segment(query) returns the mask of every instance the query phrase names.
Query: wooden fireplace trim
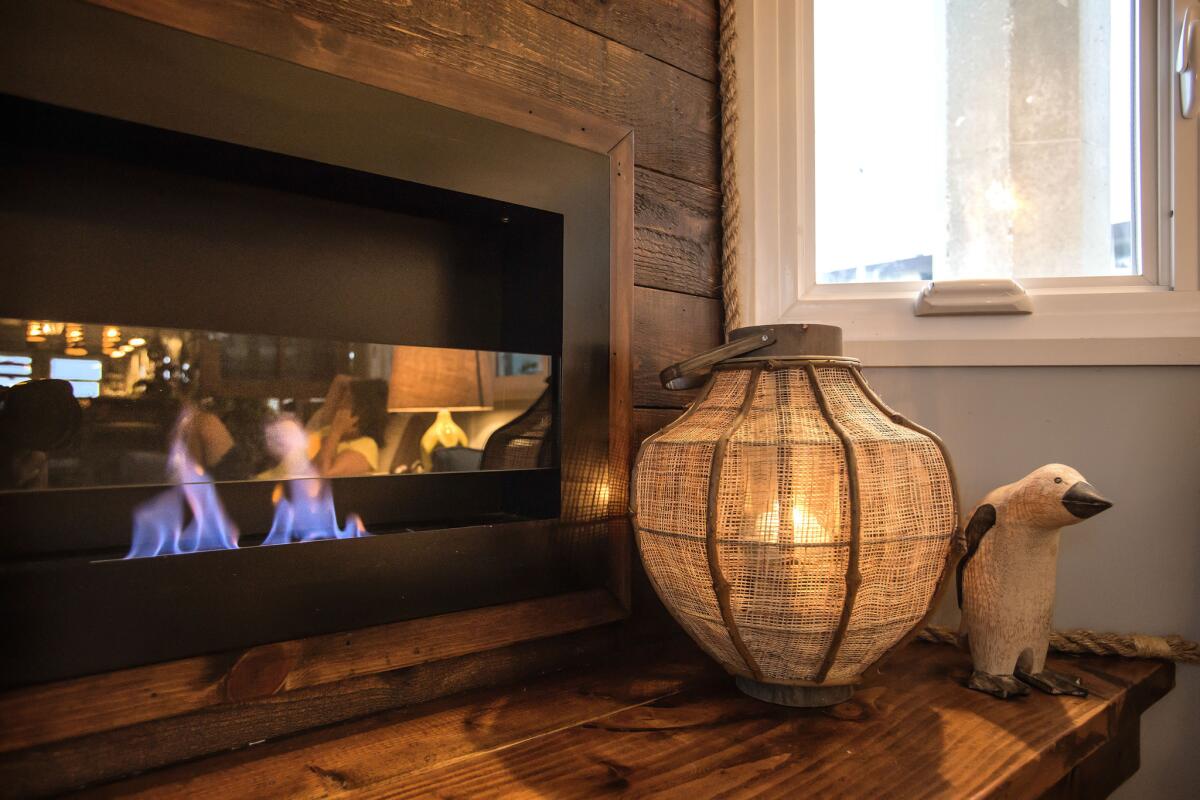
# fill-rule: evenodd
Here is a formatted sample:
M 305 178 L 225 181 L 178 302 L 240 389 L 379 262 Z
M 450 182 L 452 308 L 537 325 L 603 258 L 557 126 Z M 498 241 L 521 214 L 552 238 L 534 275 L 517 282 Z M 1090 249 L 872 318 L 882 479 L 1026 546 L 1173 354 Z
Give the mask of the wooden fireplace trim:
M 609 622 L 622 616 L 623 610 L 606 590 L 591 590 L 473 610 L 264 645 L 238 651 L 178 660 L 20 689 L 0 695 L 0 754 L 232 703 L 245 703 L 292 691 L 502 647 L 533 638 L 564 634 Z
M 624 517 L 633 437 L 632 346 L 634 275 L 634 141 L 633 128 L 432 63 L 304 17 L 232 0 L 218 5 L 196 0 L 84 0 L 90 4 L 336 76 L 476 116 L 607 156 L 610 164 L 610 315 L 609 436 L 606 491 L 610 548 L 605 589 L 577 592 L 256 647 L 247 650 L 184 659 L 0 693 L 0 714 L 8 721 L 0 734 L 0 753 L 10 753 L 67 739 L 300 689 L 495 649 L 590 628 L 628 617 L 630 598 L 630 532 Z

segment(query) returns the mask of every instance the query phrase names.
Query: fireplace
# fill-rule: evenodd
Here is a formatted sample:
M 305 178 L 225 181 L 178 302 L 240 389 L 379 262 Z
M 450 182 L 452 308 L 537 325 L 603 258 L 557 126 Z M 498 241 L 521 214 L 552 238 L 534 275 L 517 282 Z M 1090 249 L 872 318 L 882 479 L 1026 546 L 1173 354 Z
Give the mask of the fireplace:
M 13 271 L 0 298 L 0 423 L 6 460 L 0 486 L 1 545 L 8 647 L 0 662 L 0 685 L 8 687 L 613 585 L 612 527 L 620 492 L 611 486 L 608 159 L 439 107 L 93 10 L 96 29 L 50 33 L 34 3 L 24 22 L 114 66 L 91 76 L 36 68 L 3 78 L 5 196 L 0 222 Z M 196 80 L 187 102 L 154 102 L 182 77 Z M 165 51 L 172 70 L 157 75 L 144 64 Z M 254 125 L 245 125 L 246 85 L 256 93 Z M 330 107 L 340 114 L 341 137 L 324 129 Z M 509 152 L 479 154 L 499 138 Z M 369 140 L 367 127 L 394 140 Z

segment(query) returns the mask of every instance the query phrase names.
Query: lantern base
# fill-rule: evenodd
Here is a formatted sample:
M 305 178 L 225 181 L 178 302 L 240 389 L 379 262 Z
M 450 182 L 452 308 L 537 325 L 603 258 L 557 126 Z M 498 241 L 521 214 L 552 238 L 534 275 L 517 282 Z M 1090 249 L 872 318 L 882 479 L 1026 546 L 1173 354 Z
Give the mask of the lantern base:
M 852 685 L 806 686 L 764 683 L 736 675 L 736 685 L 744 693 L 759 700 L 779 705 L 794 707 L 822 707 L 835 705 L 850 699 L 855 689 Z

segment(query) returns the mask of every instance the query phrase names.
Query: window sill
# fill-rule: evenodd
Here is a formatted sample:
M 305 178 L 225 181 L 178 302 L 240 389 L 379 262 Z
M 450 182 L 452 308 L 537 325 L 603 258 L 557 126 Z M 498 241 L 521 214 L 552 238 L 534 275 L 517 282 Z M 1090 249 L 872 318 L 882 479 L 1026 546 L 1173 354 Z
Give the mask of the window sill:
M 1029 289 L 1034 311 L 1028 315 L 914 317 L 912 308 L 917 290 L 907 285 L 864 295 L 817 286 L 779 314 L 777 321 L 835 324 L 843 327 L 847 354 L 861 359 L 868 366 L 1052 366 L 1079 365 L 1200 365 L 1200 292 L 1144 286 L 1041 287 Z

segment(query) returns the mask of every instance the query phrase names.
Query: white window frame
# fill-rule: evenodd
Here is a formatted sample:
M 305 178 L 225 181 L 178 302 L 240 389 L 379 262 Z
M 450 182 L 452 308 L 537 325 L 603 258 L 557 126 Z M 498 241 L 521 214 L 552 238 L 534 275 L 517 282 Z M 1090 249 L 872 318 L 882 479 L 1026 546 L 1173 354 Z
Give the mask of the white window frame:
M 736 167 L 742 207 L 739 269 L 743 325 L 801 322 L 834 324 L 843 327 L 848 352 L 871 366 L 1200 364 L 1200 120 L 1183 120 L 1179 112 L 1178 83 L 1172 64 L 1183 8 L 1190 2 L 1200 10 L 1199 0 L 1142 0 L 1138 6 L 1139 92 L 1137 149 L 1140 185 L 1135 241 L 1145 273 L 1140 276 L 1022 279 L 1035 307 L 1033 315 L 914 317 L 913 301 L 925 282 L 819 285 L 815 281 L 814 215 L 812 50 L 812 0 L 737 0 L 739 129 Z

